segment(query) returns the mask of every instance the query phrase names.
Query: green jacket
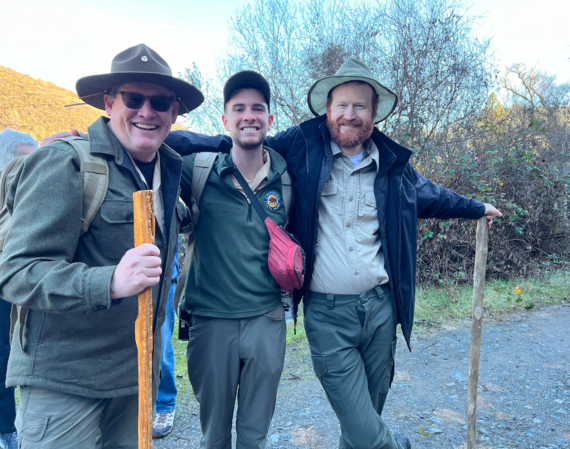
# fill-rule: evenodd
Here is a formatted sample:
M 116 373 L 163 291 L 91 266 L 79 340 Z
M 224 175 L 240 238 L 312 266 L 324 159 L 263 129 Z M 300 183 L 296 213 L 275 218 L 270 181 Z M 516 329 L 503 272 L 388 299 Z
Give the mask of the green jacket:
M 228 154 L 220 153 L 209 176 L 201 197 L 200 206 L 200 220 L 196 227 L 191 263 L 186 282 L 183 310 L 195 315 L 222 318 L 242 318 L 258 316 L 271 311 L 281 303 L 281 290 L 268 270 L 269 235 L 265 224 L 241 192 L 236 189 L 230 177 L 233 169 L 227 166 Z M 284 225 L 287 219 L 283 202 L 281 176 L 286 170 L 285 160 L 271 149 L 265 148 L 270 152 L 271 170 L 266 185 L 255 194 L 268 214 L 277 225 Z M 190 204 L 193 168 L 196 154 L 183 157 L 184 163 L 181 184 L 182 198 L 186 204 Z M 281 205 L 272 211 L 268 207 L 264 197 L 272 193 L 281 197 Z
M 105 200 L 87 232 L 80 237 L 83 192 L 79 156 L 71 146 L 61 141 L 36 151 L 27 157 L 8 193 L 7 204 L 13 218 L 0 263 L 0 297 L 14 304 L 30 308 L 25 324 L 22 343 L 15 336 L 8 367 L 7 385 L 30 385 L 93 398 L 117 397 L 137 393 L 137 351 L 133 327 L 137 314 L 137 296 L 111 301 L 110 284 L 114 269 L 126 251 L 134 247 L 132 193 L 145 188 L 124 149 L 106 125 L 108 119 L 100 118 L 88 128 L 91 151 L 104 156 L 109 164 L 109 186 Z M 180 225 L 189 222 L 189 211 L 177 198 L 183 160 L 168 147 L 163 144 L 159 150 L 160 157 L 166 236 L 156 227 L 156 245 L 160 248 L 163 270 L 161 282 L 153 288 L 154 332 L 153 387 L 158 387 L 161 353 L 161 331 L 170 284 L 171 272 Z

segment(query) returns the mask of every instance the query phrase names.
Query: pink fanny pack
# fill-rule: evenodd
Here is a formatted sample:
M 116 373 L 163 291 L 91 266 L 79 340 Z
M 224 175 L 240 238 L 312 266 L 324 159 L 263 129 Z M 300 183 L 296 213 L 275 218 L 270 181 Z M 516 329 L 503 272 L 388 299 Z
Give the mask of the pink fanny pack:
M 295 289 L 299 289 L 303 286 L 305 270 L 305 255 L 303 249 L 295 239 L 286 231 L 274 222 L 267 216 L 265 223 L 270 235 L 268 262 L 269 269 L 274 278 L 284 291 L 291 292 Z
M 275 280 L 284 291 L 291 292 L 295 289 L 299 289 L 303 286 L 305 271 L 305 254 L 301 246 L 292 235 L 276 224 L 268 215 L 236 166 L 234 173 L 234 175 L 244 190 L 252 205 L 265 223 L 270 237 L 268 259 L 268 268 Z M 235 166 L 230 156 L 227 159 L 228 166 Z

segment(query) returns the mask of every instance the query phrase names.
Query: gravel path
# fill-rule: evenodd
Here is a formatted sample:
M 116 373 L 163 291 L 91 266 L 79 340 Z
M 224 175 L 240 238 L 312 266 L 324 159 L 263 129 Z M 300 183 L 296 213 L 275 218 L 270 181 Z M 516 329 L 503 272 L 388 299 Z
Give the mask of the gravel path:
M 500 319 L 487 318 L 484 322 L 478 400 L 478 447 L 487 449 L 570 448 L 570 304 L 561 304 L 527 312 L 508 315 Z M 407 351 L 403 338 L 399 338 L 396 367 L 396 377 L 382 415 L 392 430 L 409 436 L 414 449 L 423 448 L 460 449 L 466 443 L 466 403 L 470 341 L 470 320 L 462 320 L 434 329 L 417 329 L 414 334 L 412 354 Z M 268 449 L 288 448 L 331 449 L 338 447 L 339 425 L 320 385 L 313 374 L 307 344 L 289 345 L 275 414 L 269 436 Z M 174 432 L 167 438 L 153 441 L 155 449 L 199 448 L 200 432 L 197 403 L 190 392 L 179 395 Z

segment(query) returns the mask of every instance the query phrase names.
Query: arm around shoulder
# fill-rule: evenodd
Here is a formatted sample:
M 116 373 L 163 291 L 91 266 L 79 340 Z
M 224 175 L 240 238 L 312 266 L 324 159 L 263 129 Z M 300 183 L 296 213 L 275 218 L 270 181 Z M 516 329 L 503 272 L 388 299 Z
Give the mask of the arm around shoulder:
M 179 154 L 183 156 L 200 152 L 222 152 L 229 153 L 232 146 L 232 142 L 229 136 L 221 135 L 212 136 L 186 131 L 171 131 L 163 142 Z

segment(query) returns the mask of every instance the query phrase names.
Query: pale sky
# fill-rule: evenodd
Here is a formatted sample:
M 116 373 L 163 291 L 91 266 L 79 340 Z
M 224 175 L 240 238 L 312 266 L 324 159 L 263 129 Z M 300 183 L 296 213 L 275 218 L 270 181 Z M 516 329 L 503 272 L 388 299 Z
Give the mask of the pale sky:
M 74 91 L 76 80 L 80 77 L 109 71 L 112 57 L 126 48 L 144 42 L 166 59 L 176 75 L 194 61 L 203 72 L 213 77 L 215 73 L 215 61 L 228 46 L 227 22 L 236 7 L 246 5 L 250 0 L 66 0 L 3 0 L 1 5 L 0 38 L 0 64 L 23 73 L 51 82 Z M 482 36 L 493 36 L 493 47 L 501 68 L 514 62 L 523 62 L 529 65 L 539 64 L 541 69 L 557 75 L 559 82 L 570 81 L 570 1 L 566 0 L 471 0 L 473 14 L 486 16 L 475 29 Z

